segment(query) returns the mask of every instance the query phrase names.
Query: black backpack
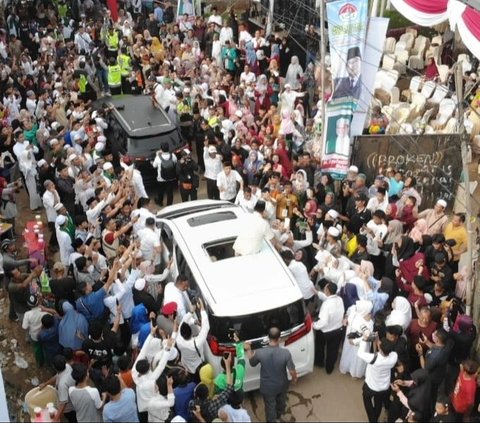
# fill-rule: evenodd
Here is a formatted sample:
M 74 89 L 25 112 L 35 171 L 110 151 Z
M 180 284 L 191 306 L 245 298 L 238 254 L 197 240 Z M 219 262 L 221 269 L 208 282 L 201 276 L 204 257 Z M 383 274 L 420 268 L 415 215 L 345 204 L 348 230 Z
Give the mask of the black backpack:
M 176 166 L 171 153 L 169 159 L 165 159 L 162 157 L 160 157 L 161 161 L 161 171 L 160 173 L 163 180 L 167 181 L 176 179 Z

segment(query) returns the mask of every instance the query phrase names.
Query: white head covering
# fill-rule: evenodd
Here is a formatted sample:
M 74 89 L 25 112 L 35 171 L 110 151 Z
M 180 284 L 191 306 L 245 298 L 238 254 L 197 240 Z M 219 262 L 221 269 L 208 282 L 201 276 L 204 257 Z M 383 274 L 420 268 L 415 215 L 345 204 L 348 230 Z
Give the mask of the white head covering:
M 373 308 L 373 304 L 371 301 L 367 300 L 357 300 L 356 303 L 355 307 L 356 309 L 356 313 L 362 316 L 362 317 L 366 317 L 369 313 L 370 314 Z
M 60 215 L 56 217 L 56 223 L 59 227 L 60 226 L 64 225 L 67 219 L 66 218 L 64 215 Z
M 339 214 L 336 210 L 332 209 L 331 209 L 325 214 L 328 214 L 332 219 L 336 220 L 338 218 Z
M 146 280 L 142 278 L 138 278 L 140 279 L 137 279 L 134 285 L 134 288 L 139 291 L 141 291 L 145 288 L 146 282 Z
M 332 226 L 328 229 L 327 233 L 333 237 L 338 238 L 338 237 L 340 234 L 340 233 L 338 229 Z
M 401 326 L 404 331 L 407 329 L 412 319 L 412 311 L 411 306 L 409 302 L 406 298 L 401 296 L 397 296 L 394 300 L 392 304 L 392 311 L 386 320 L 386 326 L 391 326 L 396 325 Z

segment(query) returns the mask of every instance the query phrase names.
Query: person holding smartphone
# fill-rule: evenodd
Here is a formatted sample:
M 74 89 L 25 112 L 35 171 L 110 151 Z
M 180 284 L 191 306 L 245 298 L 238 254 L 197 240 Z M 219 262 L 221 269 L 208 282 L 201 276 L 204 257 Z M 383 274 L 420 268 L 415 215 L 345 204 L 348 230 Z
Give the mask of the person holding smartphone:
M 242 389 L 245 376 L 245 352 L 244 343 L 240 340 L 236 331 L 233 328 L 229 330 L 229 337 L 234 342 L 236 353 L 236 364 L 233 365 L 232 372 L 234 375 L 234 390 L 238 391 Z M 226 370 L 224 360 L 222 360 L 221 364 L 223 371 L 217 375 L 214 381 L 215 392 L 217 394 L 226 390 L 228 385 Z M 224 358 L 230 353 L 225 353 Z M 234 364 L 234 359 L 231 360 Z

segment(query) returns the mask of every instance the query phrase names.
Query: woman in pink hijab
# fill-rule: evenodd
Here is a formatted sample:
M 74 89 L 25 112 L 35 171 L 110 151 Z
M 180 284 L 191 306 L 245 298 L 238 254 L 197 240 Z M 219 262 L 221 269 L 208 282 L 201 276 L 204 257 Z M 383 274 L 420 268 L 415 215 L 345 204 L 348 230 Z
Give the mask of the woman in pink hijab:
M 428 227 L 427 223 L 425 219 L 420 219 L 415 222 L 414 226 L 410 232 L 409 237 L 413 239 L 413 241 L 417 243 L 421 243 L 422 241 L 422 236 L 427 234 L 428 228 Z

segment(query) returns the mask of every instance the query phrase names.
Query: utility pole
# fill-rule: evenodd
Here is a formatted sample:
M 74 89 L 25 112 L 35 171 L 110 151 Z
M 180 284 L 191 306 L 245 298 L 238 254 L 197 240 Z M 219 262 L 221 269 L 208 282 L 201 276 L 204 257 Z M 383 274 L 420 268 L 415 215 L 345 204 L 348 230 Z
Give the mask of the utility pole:
M 268 36 L 273 33 L 273 28 L 274 8 L 274 0 L 269 0 L 269 6 L 267 19 L 266 30 L 266 35 Z
M 468 158 L 467 137 L 464 124 L 463 89 L 463 71 L 461 63 L 455 64 L 455 79 L 456 91 L 458 102 L 458 128 L 461 139 L 461 151 L 463 171 L 464 191 L 464 201 L 466 212 L 466 227 L 468 235 L 467 253 L 467 273 L 466 302 L 466 315 L 472 316 L 472 310 L 473 290 L 474 286 L 473 281 L 474 276 L 472 272 L 474 240 L 474 232 L 472 226 L 472 210 L 471 205 L 470 182 L 468 163 Z
M 319 40 L 320 46 L 320 55 L 321 77 L 320 97 L 321 101 L 322 113 L 322 141 L 323 139 L 323 133 L 325 129 L 326 114 L 325 93 L 325 74 L 326 46 L 327 38 L 325 32 L 325 6 L 326 0 L 320 0 L 320 9 L 319 13 L 320 17 L 320 36 Z M 321 152 L 323 153 L 323 144 Z
M 380 14 L 379 12 L 380 17 L 383 17 L 384 15 L 385 10 L 386 6 L 386 0 L 381 0 L 380 9 Z

